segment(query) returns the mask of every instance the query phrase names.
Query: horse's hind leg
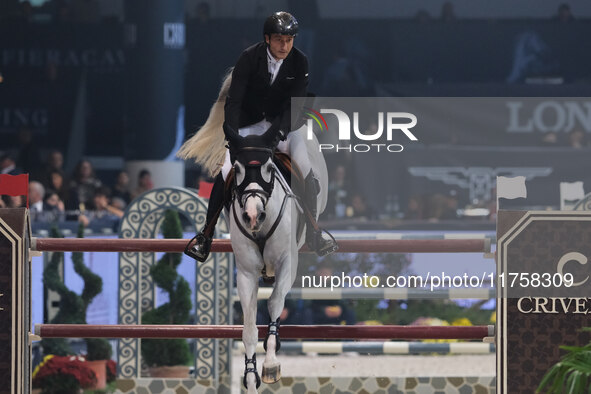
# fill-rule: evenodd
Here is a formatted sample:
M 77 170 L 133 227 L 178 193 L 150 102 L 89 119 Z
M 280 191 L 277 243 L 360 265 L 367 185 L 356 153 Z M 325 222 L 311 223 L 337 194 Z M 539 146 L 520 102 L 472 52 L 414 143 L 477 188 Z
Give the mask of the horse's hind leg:
M 279 265 L 276 274 L 276 282 L 272 293 L 268 301 L 268 310 L 271 321 L 265 341 L 266 356 L 263 364 L 262 377 L 263 382 L 268 383 L 272 383 L 276 382 L 280 379 L 281 375 L 280 363 L 276 356 L 276 351 L 280 349 L 279 330 L 279 318 L 284 307 L 285 298 L 290 289 L 293 282 L 291 273 L 284 261 L 284 264 Z
M 247 394 L 253 394 L 257 393 L 257 389 L 260 385 L 261 381 L 257 371 L 255 350 L 258 340 L 258 330 L 256 326 L 257 295 L 258 289 L 258 273 L 242 272 L 239 270 L 237 276 L 237 288 L 242 308 L 244 319 L 244 325 L 242 337 L 245 348 L 245 369 L 243 383 L 247 390 Z

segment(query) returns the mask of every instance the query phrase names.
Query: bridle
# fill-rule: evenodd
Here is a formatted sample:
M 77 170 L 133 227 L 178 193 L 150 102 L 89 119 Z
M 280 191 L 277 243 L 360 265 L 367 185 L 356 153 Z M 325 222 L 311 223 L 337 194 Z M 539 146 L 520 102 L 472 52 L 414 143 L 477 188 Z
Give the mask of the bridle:
M 267 239 L 273 235 L 279 224 L 283 216 L 287 203 L 288 199 L 293 198 L 299 208 L 298 198 L 292 191 L 274 163 L 273 163 L 269 182 L 263 181 L 264 186 L 259 189 L 250 189 L 246 190 L 246 180 L 242 181 L 241 185 L 237 184 L 236 175 L 234 176 L 233 195 L 231 205 L 235 223 L 242 234 L 257 245 L 262 256 Z M 284 196 L 278 214 L 270 228 L 263 237 L 259 232 L 249 232 L 242 224 L 237 214 L 235 200 L 237 200 L 242 210 L 248 198 L 255 197 L 260 197 L 265 210 L 275 184 L 276 179 L 284 192 Z M 247 147 L 240 149 L 238 156 L 243 151 L 247 151 L 263 153 L 269 153 L 271 158 L 274 151 L 268 148 Z M 262 165 L 259 160 L 258 164 L 251 162 L 243 166 L 252 168 L 257 167 L 260 175 Z
M 263 203 L 263 207 L 265 208 L 274 187 L 274 178 L 275 167 L 272 167 L 272 172 L 270 175 L 270 181 L 268 182 L 262 177 L 261 170 L 263 163 L 263 158 L 267 159 L 273 157 L 274 152 L 271 148 L 255 147 L 243 147 L 238 152 L 237 156 L 247 155 L 246 160 L 246 164 L 241 163 L 245 169 L 245 176 L 254 174 L 254 179 L 248 183 L 245 178 L 239 185 L 236 175 L 234 178 L 233 190 L 242 210 L 247 199 L 253 197 L 259 197 Z M 253 182 L 262 187 L 255 189 L 250 189 L 246 190 L 247 185 Z

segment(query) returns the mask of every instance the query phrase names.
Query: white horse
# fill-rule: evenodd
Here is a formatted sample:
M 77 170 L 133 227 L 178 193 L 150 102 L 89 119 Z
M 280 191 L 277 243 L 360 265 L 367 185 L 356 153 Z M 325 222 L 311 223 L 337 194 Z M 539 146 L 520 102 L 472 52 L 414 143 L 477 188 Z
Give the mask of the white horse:
M 261 381 L 257 370 L 255 349 L 258 339 L 258 330 L 256 326 L 258 282 L 261 276 L 275 279 L 273 291 L 268 301 L 268 309 L 270 321 L 264 344 L 266 352 L 262 370 L 262 382 L 273 383 L 279 380 L 281 375 L 280 365 L 275 353 L 280 348 L 279 334 L 279 317 L 284 307 L 285 298 L 292 286 L 296 276 L 298 261 L 298 251 L 304 243 L 305 235 L 296 240 L 299 211 L 299 204 L 289 185 L 274 163 L 272 152 L 271 132 L 267 131 L 263 136 L 239 137 L 230 144 L 238 147 L 234 164 L 233 198 L 229 209 L 225 209 L 225 217 L 229 222 L 231 239 L 237 270 L 237 286 L 244 317 L 243 341 L 245 348 L 245 369 L 243 382 L 249 394 L 256 393 Z M 214 105 L 204 126 L 183 145 L 178 155 L 186 159 L 192 158 L 205 167 L 211 175 L 217 175 L 223 162 L 226 151 L 223 130 L 223 104 L 230 82 L 229 74 L 223 84 L 218 100 Z M 326 207 L 328 178 L 325 161 L 318 148 L 318 142 L 315 138 L 307 140 L 307 130 L 305 126 L 289 134 L 289 138 L 298 138 L 306 144 L 309 158 L 320 185 L 318 197 L 318 215 Z

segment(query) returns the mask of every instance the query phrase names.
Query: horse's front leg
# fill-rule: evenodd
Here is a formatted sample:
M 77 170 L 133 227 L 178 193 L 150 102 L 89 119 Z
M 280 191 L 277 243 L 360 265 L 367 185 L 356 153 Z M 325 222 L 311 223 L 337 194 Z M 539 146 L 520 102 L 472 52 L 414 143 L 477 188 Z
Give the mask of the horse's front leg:
M 242 272 L 239 270 L 237 274 L 237 288 L 242 308 L 244 319 L 244 325 L 242 337 L 245 348 L 245 369 L 243 382 L 248 394 L 255 394 L 261 383 L 260 377 L 257 371 L 256 358 L 256 347 L 258 340 L 258 330 L 256 326 L 257 301 L 258 283 L 258 271 L 248 272 Z
M 280 316 L 284 308 L 285 298 L 291 287 L 295 278 L 292 274 L 290 267 L 290 262 L 292 257 L 286 254 L 281 260 L 281 264 L 277 264 L 276 269 L 276 280 L 273 291 L 268 301 L 268 309 L 271 322 L 269 323 L 268 332 L 265 339 L 264 345 L 266 353 L 265 359 L 263 364 L 262 377 L 263 382 L 268 383 L 276 383 L 281 377 L 281 372 L 280 363 L 276 356 L 276 352 L 280 349 L 280 339 L 279 334 L 280 320 Z

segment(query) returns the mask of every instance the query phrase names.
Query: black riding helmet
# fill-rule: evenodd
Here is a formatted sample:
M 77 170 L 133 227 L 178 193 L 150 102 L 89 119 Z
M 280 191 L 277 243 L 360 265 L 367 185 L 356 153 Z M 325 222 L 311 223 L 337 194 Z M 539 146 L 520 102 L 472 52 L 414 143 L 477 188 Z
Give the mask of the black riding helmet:
M 263 35 L 279 34 L 284 35 L 289 35 L 294 37 L 297 35 L 299 26 L 297 21 L 295 17 L 289 13 L 284 11 L 280 11 L 273 14 L 267 18 L 264 24 Z

